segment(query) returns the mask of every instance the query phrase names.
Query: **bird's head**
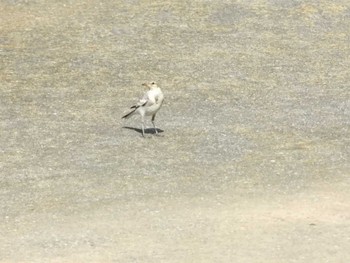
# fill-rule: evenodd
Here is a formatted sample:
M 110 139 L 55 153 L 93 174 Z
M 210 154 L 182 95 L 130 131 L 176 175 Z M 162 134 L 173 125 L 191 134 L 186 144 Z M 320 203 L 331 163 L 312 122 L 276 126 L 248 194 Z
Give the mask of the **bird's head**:
M 148 83 L 143 83 L 142 85 L 150 89 L 157 88 L 158 87 L 156 83 L 156 82 L 153 81 Z

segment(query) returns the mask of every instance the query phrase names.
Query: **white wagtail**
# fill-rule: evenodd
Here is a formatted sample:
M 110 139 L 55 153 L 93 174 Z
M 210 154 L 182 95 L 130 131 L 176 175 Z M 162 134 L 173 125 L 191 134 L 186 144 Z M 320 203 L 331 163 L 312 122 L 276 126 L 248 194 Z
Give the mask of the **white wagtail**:
M 122 117 L 123 119 L 127 119 L 137 113 L 141 115 L 142 127 L 142 135 L 144 138 L 144 117 L 147 116 L 152 116 L 152 123 L 156 134 L 158 134 L 158 132 L 155 126 L 154 122 L 156 114 L 161 107 L 164 99 L 164 96 L 161 90 L 154 81 L 150 83 L 147 83 L 141 84 L 149 89 L 144 95 L 142 99 L 135 105 L 131 107 L 132 111 Z

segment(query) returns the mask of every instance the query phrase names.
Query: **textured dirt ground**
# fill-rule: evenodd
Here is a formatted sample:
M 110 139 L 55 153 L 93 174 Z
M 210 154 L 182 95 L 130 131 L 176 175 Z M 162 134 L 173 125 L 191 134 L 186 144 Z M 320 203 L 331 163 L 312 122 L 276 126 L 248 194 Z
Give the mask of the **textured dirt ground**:
M 350 262 L 350 166 L 349 162 L 350 88 L 350 5 L 348 0 L 324 1 L 257 0 L 249 1 L 144 1 L 140 0 L 106 1 L 5 0 L 0 2 L 0 233 L 0 262 L 277 262 Z M 138 117 L 124 122 L 120 118 L 143 92 L 142 82 L 156 80 L 164 90 L 166 101 L 156 120 L 162 136 L 155 137 L 150 128 L 147 139 L 140 137 Z

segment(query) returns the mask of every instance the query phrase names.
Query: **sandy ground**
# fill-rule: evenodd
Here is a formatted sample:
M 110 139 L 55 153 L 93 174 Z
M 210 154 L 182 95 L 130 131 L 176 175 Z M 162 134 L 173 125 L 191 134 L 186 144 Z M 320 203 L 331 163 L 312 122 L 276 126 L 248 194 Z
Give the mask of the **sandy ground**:
M 324 1 L 257 0 L 215 1 L 69 0 L 5 0 L 0 2 L 0 255 L 0 262 L 278 262 L 350 263 L 350 150 L 349 145 L 350 131 L 350 5 L 348 0 Z M 147 139 L 141 138 L 139 118 L 123 121 L 119 119 L 144 91 L 141 82 L 156 80 L 165 92 L 166 100 L 156 119 L 161 136 L 154 136 L 152 129 L 148 129 Z

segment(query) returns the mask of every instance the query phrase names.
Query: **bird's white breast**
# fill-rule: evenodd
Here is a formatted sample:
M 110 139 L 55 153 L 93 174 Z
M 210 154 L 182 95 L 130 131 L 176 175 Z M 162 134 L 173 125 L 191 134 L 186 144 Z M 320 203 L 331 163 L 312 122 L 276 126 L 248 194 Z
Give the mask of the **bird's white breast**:
M 164 98 L 163 94 L 160 88 L 155 88 L 157 89 L 153 89 L 149 90 L 148 95 L 150 103 L 151 104 L 145 107 L 145 111 L 146 115 L 152 115 L 156 113 L 160 108 L 163 102 Z

